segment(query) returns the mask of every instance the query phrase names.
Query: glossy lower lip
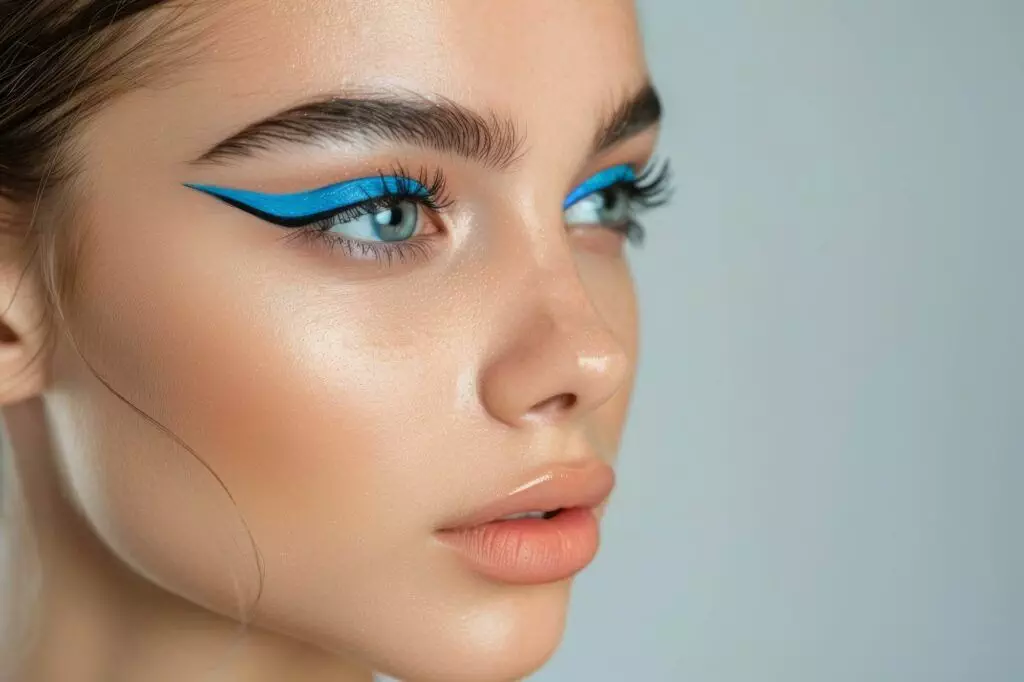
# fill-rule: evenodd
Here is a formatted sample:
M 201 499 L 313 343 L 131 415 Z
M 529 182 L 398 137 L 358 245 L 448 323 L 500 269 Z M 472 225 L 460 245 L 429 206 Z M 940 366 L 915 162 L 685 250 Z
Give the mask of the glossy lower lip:
M 539 472 L 504 496 L 443 526 L 435 535 L 440 541 L 461 556 L 471 568 L 487 578 L 511 584 L 538 584 L 559 581 L 570 577 L 587 566 L 597 553 L 599 542 L 598 511 L 612 491 L 615 481 L 614 471 L 608 464 L 595 459 L 550 467 Z M 530 511 L 547 511 L 556 509 L 562 510 L 552 518 L 528 518 L 501 520 L 504 516 Z
M 471 527 L 441 531 L 437 535 L 442 542 L 459 553 L 469 566 L 485 577 L 504 583 L 524 585 L 550 583 L 571 577 L 590 564 L 597 552 L 599 544 L 598 521 L 592 509 L 585 507 L 573 507 L 562 511 L 552 519 L 531 518 L 491 522 Z

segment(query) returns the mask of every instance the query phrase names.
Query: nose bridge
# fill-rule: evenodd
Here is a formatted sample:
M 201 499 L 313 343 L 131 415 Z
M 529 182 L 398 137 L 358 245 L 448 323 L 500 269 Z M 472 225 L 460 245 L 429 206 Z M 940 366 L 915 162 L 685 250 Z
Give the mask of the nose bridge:
M 514 242 L 512 251 L 516 254 L 515 263 L 507 264 L 518 272 L 517 285 L 510 292 L 520 310 L 521 324 L 555 335 L 577 335 L 588 330 L 591 334 L 608 329 L 587 289 L 570 246 L 560 204 L 553 203 L 554 196 L 544 200 L 533 196 L 531 201 L 524 201 L 519 210 L 520 228 L 507 237 Z
M 534 277 L 532 285 L 533 298 L 528 309 L 528 314 L 551 321 L 551 333 L 566 335 L 595 334 L 611 331 L 592 300 L 569 249 L 557 253 L 553 248 L 546 256 L 545 264 Z

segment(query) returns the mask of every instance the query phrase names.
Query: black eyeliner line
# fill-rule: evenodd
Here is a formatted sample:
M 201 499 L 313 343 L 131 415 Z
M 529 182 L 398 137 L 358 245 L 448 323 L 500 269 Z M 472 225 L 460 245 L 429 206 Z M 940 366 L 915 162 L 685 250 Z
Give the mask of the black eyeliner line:
M 295 228 L 302 227 L 318 220 L 322 220 L 338 214 L 351 206 L 334 209 L 304 216 L 299 216 L 290 218 L 274 215 L 232 198 L 199 190 L 205 194 L 224 203 L 263 220 L 282 227 Z

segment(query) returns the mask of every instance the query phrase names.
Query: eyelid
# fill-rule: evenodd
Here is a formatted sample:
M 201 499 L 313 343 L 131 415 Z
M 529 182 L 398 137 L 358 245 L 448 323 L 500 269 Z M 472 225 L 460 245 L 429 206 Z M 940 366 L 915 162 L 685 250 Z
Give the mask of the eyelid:
M 594 193 L 623 182 L 635 182 L 637 178 L 635 172 L 629 164 L 622 164 L 600 171 L 586 180 L 569 194 L 563 205 L 563 210 L 566 210 L 586 197 Z
M 187 187 L 206 193 L 235 205 L 242 205 L 265 214 L 285 219 L 300 219 L 326 213 L 383 197 L 410 193 L 425 197 L 430 195 L 430 191 L 419 182 L 408 177 L 388 176 L 373 176 L 348 181 L 309 191 L 285 194 L 276 194 L 199 184 L 185 183 Z

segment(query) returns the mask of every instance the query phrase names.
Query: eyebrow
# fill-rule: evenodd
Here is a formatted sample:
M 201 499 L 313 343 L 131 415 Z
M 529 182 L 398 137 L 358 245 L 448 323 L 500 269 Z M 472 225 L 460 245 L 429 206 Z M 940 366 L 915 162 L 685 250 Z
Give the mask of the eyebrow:
M 335 96 L 299 105 L 247 126 L 211 148 L 193 162 L 197 164 L 214 164 L 247 157 L 282 146 L 308 144 L 318 141 L 375 141 L 410 144 L 460 156 L 491 168 L 507 169 L 521 156 L 526 137 L 514 120 L 491 112 L 482 114 L 444 97 L 430 98 L 412 93 L 401 94 L 370 92 L 347 96 Z M 619 104 L 605 120 L 594 139 L 592 152 L 600 152 L 657 124 L 661 116 L 661 104 L 654 87 L 648 83 Z
M 660 123 L 662 115 L 662 107 L 660 98 L 652 83 L 648 82 L 630 97 L 626 98 L 612 113 L 600 128 L 594 140 L 593 147 L 594 154 L 603 151 Z

